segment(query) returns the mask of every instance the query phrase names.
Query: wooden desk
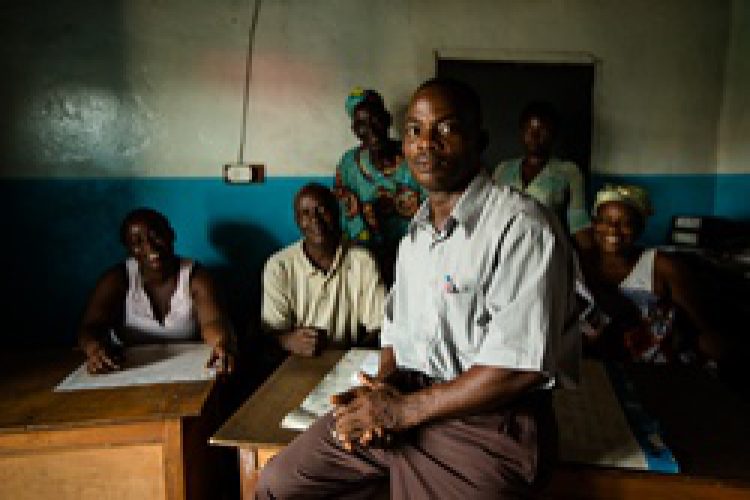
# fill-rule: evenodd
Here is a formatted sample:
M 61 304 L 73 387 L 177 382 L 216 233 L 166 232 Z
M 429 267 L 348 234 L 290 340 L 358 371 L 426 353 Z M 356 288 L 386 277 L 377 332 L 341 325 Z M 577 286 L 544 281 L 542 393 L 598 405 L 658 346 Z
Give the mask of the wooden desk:
M 700 371 L 675 367 L 633 366 L 627 370 L 647 411 L 660 420 L 667 441 L 684 472 L 678 475 L 668 475 L 563 464 L 558 467 L 544 495 L 544 499 L 599 499 L 613 500 L 633 498 L 639 500 L 660 499 L 750 499 L 750 406 L 736 398 Z M 343 351 L 328 351 L 318 358 L 289 357 L 240 409 L 219 430 L 211 439 L 212 444 L 236 447 L 238 453 L 242 494 L 244 499 L 252 499 L 258 470 L 276 453 L 292 440 L 298 433 L 280 428 L 280 422 L 287 413 L 296 407 L 343 355 Z
M 628 379 L 634 384 L 639 400 L 647 413 L 658 420 L 666 443 L 672 451 L 681 469 L 681 474 L 665 475 L 646 472 L 586 467 L 562 464 L 552 481 L 547 499 L 576 498 L 585 500 L 604 499 L 637 499 L 694 500 L 717 499 L 750 500 L 750 403 L 730 392 L 700 369 L 682 366 L 628 365 L 625 369 Z
M 209 454 L 216 452 L 207 446 L 207 438 L 216 428 L 217 415 L 213 412 L 214 382 L 176 383 L 122 388 L 55 393 L 52 388 L 84 360 L 82 354 L 67 351 L 36 353 L 3 353 L 0 357 L 0 498 L 17 500 L 34 499 L 163 499 L 214 498 L 208 492 Z
M 272 457 L 294 439 L 298 432 L 280 428 L 280 423 L 286 414 L 297 407 L 318 383 L 333 367 L 344 354 L 344 350 L 327 350 L 320 357 L 308 358 L 289 356 L 277 369 L 218 431 L 209 441 L 213 444 L 237 448 L 240 472 L 240 486 L 243 499 L 253 499 L 258 470 Z

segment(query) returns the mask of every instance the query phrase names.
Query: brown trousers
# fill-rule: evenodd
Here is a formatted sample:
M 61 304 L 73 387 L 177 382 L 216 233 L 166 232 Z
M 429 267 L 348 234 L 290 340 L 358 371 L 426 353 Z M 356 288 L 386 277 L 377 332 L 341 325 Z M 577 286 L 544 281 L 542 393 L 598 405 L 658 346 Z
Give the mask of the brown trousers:
M 351 452 L 345 451 L 332 436 L 334 421 L 330 414 L 323 416 L 267 464 L 262 471 L 256 490 L 256 499 L 369 498 L 390 483 L 391 499 L 531 499 L 545 481 L 556 458 L 557 444 L 557 429 L 548 391 L 537 392 L 499 410 L 467 417 L 441 420 L 424 425 L 399 435 L 396 441 L 388 447 L 357 447 Z M 398 385 L 406 393 L 430 384 L 429 379 L 419 374 L 414 374 Z

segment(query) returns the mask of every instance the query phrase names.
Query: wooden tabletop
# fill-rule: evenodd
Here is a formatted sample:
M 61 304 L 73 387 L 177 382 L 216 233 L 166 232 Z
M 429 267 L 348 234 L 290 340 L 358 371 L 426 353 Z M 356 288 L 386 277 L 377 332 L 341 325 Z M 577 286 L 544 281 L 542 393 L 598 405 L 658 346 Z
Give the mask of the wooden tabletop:
M 680 366 L 629 365 L 625 370 L 629 379 L 635 384 L 636 392 L 646 412 L 658 420 L 662 428 L 665 440 L 686 475 L 716 479 L 729 479 L 750 480 L 750 403 L 742 400 L 700 369 Z M 345 351 L 331 350 L 316 358 L 289 357 L 219 430 L 210 441 L 215 444 L 247 448 L 278 447 L 286 445 L 296 436 L 298 432 L 280 428 L 280 423 L 286 414 L 297 407 L 308 394 L 343 355 Z
M 750 403 L 725 387 L 716 379 L 697 367 L 678 365 L 657 365 L 633 364 L 625 367 L 628 379 L 634 384 L 638 398 L 646 412 L 659 422 L 665 442 L 673 452 L 682 472 L 690 475 L 718 479 L 740 479 L 744 482 L 750 482 Z
M 67 428 L 95 424 L 109 424 L 156 420 L 200 415 L 214 385 L 214 381 L 186 382 L 64 392 L 52 392 L 55 386 L 85 360 L 82 354 L 71 350 L 56 350 L 52 351 L 32 351 L 4 352 L 0 354 L 0 433 L 29 430 Z
M 263 384 L 217 432 L 211 439 L 212 444 L 242 447 L 274 447 L 283 446 L 292 441 L 299 432 L 280 428 L 280 423 L 287 414 L 298 406 L 311 391 L 345 354 L 345 350 L 328 350 L 318 357 L 308 358 L 296 356 L 289 356 L 267 381 Z

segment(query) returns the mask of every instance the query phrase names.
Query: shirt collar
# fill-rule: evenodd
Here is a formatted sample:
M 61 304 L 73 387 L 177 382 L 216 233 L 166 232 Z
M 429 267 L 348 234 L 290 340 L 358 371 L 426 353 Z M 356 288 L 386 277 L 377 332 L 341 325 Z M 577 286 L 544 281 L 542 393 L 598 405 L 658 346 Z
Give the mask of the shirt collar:
M 328 276 L 334 274 L 340 266 L 345 254 L 348 244 L 342 242 L 338 247 L 331 267 L 327 273 L 316 267 L 307 255 L 304 249 L 303 240 L 298 241 L 299 251 L 299 258 L 305 271 L 306 275 L 311 276 L 319 273 Z
M 426 198 L 422 203 L 413 217 L 408 226 L 407 231 L 410 233 L 418 228 L 430 224 L 430 211 L 429 198 Z
M 483 168 L 478 175 L 474 178 L 457 202 L 452 211 L 451 216 L 470 233 L 473 230 L 485 204 L 486 200 L 493 185 L 491 180 Z
M 445 228 L 449 230 L 456 225 L 462 225 L 469 234 L 473 230 L 480 215 L 490 190 L 493 184 L 487 173 L 482 169 L 475 177 L 463 193 L 452 210 Z M 429 196 L 422 204 L 414 216 L 408 228 L 409 234 L 413 236 L 416 229 L 425 227 L 431 224 L 430 219 L 430 215 Z

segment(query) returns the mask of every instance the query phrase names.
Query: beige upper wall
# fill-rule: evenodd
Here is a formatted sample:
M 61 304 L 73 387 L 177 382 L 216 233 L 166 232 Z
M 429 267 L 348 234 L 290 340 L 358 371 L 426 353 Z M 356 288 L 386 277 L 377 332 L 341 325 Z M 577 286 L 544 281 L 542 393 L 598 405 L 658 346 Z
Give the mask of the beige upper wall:
M 435 48 L 484 51 L 589 52 L 601 61 L 595 89 L 595 136 L 592 169 L 608 173 L 714 173 L 716 166 L 719 116 L 732 7 L 730 0 L 264 0 L 257 33 L 246 159 L 268 164 L 270 175 L 329 175 L 343 151 L 354 144 L 342 103 L 354 84 L 379 89 L 399 118 L 414 87 L 433 74 Z M 22 175 L 219 176 L 220 165 L 237 157 L 248 9 L 245 0 L 130 0 L 122 3 L 123 88 L 76 88 L 68 82 L 61 86 L 47 85 L 26 104 L 38 117 L 29 121 L 33 134 L 48 124 L 73 127 L 77 156 L 63 168 L 53 160 L 71 152 L 58 128 L 54 148 L 45 153 L 52 160 L 26 164 Z M 80 160 L 107 135 L 107 124 L 114 121 L 127 131 L 109 169 Z M 50 92 L 63 117 L 55 123 L 44 117 Z M 94 126 L 79 117 L 95 117 Z M 725 102 L 738 98 L 728 91 Z
M 357 84 L 380 89 L 391 106 L 402 110 L 412 89 L 434 73 L 433 51 L 437 48 L 495 49 L 526 51 L 577 51 L 593 53 L 601 62 L 596 91 L 594 171 L 613 173 L 709 173 L 715 171 L 717 133 L 731 4 L 725 1 L 689 0 L 630 1 L 572 0 L 499 0 L 473 1 L 437 0 L 385 1 L 357 0 L 270 0 L 263 3 L 257 39 L 248 142 L 249 158 L 269 164 L 270 174 L 330 174 L 340 154 L 354 143 L 342 105 L 349 88 Z M 138 35 L 129 46 L 130 75 L 140 70 L 151 74 L 151 87 L 146 89 L 142 78 L 134 78 L 134 91 L 165 119 L 165 141 L 156 141 L 145 151 L 144 166 L 162 165 L 176 173 L 213 174 L 220 163 L 236 156 L 243 57 L 241 30 L 247 19 L 229 26 L 222 25 L 233 9 L 216 17 L 203 1 L 189 9 L 156 10 L 151 2 L 134 2 L 126 13 Z M 182 26 L 183 33 L 164 34 L 164 25 Z M 186 35 L 198 31 L 196 41 Z
M 746 0 L 734 0 L 733 5 L 732 27 L 727 59 L 725 81 L 725 91 L 720 121 L 717 167 L 718 173 L 750 173 L 750 3 Z

